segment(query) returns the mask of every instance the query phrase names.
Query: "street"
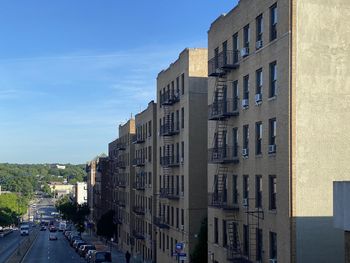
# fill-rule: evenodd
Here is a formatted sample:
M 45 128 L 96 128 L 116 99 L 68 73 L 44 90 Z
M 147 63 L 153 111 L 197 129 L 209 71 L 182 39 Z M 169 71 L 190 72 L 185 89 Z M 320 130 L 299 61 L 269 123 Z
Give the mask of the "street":
M 70 246 L 68 242 L 64 237 L 62 232 L 56 232 L 58 239 L 57 241 L 49 241 L 49 233 L 51 233 L 47 230 L 45 231 L 40 231 L 38 236 L 32 246 L 29 250 L 24 258 L 23 263 L 44 263 L 49 262 L 66 263 L 73 262 L 85 262 L 85 260 L 81 259 L 77 253 Z M 39 212 L 39 216 L 41 220 L 50 221 L 55 219 L 51 216 L 51 212 L 57 212 L 53 205 L 54 203 L 52 199 L 42 199 L 42 201 L 36 205 Z
M 0 262 L 5 262 L 6 259 L 14 252 L 17 247 L 19 242 L 22 237 L 20 235 L 18 230 L 16 230 L 4 237 L 0 238 Z

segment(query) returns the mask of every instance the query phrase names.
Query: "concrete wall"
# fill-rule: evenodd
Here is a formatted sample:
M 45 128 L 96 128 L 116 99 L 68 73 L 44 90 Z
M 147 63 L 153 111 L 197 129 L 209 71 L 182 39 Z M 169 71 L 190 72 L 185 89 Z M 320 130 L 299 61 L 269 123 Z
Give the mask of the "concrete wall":
M 293 50 L 296 55 L 296 74 L 295 93 L 296 125 L 295 129 L 296 139 L 295 143 L 296 155 L 294 160 L 296 165 L 295 174 L 296 181 L 295 192 L 295 200 L 297 223 L 297 262 L 343 262 L 343 253 L 335 245 L 343 242 L 343 235 L 332 227 L 332 220 L 326 220 L 333 215 L 332 193 L 333 181 L 349 180 L 350 170 L 348 159 L 350 155 L 350 138 L 349 134 L 350 124 L 350 105 L 349 101 L 350 87 L 350 2 L 346 0 L 297 0 L 295 12 L 296 26 L 295 31 L 296 45 Z M 320 221 L 319 217 L 325 219 Z

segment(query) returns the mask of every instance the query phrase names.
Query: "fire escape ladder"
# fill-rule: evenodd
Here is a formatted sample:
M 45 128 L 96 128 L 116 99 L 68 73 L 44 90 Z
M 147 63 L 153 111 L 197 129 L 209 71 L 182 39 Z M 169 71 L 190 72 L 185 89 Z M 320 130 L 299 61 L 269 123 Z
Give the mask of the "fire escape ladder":
M 228 223 L 228 242 L 227 259 L 232 262 L 239 263 L 243 262 L 242 250 L 240 242 L 239 232 L 238 228 L 239 224 L 238 225 L 238 221 L 235 217 L 230 221 Z

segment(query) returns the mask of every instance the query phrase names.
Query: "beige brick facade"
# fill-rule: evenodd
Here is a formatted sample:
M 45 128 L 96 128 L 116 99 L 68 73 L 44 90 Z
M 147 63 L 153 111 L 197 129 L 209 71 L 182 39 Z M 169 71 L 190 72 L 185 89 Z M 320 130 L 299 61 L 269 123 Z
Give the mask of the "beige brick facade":
M 207 49 L 185 49 L 179 56 L 178 60 L 171 64 L 169 68 L 159 73 L 157 80 L 157 110 L 158 126 L 157 151 L 159 158 L 157 169 L 157 208 L 154 222 L 157 227 L 156 237 L 157 241 L 157 262 L 178 262 L 179 258 L 174 255 L 176 243 L 185 244 L 182 252 L 186 254 L 188 262 L 195 244 L 201 221 L 207 215 L 206 190 L 207 186 L 206 181 L 206 158 L 207 152 L 206 142 L 207 134 L 206 130 L 207 118 Z
M 241 0 L 236 7 L 213 22 L 208 33 L 209 76 L 208 99 L 209 110 L 208 141 L 209 154 L 208 175 L 209 206 L 208 213 L 208 244 L 211 262 L 231 262 L 239 259 L 266 262 L 342 262 L 342 237 L 331 225 L 332 208 L 331 201 L 332 181 L 347 179 L 350 169 L 343 161 L 349 154 L 350 138 L 346 135 L 349 128 L 349 103 L 345 101 L 350 91 L 348 87 L 350 62 L 349 41 L 350 2 L 342 0 L 333 1 L 293 0 L 263 1 Z

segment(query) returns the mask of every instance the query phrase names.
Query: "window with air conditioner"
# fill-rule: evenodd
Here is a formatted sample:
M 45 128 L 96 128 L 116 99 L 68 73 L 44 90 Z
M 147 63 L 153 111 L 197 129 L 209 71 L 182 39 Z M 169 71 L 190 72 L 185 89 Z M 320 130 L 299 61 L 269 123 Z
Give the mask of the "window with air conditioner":
M 261 13 L 256 19 L 256 50 L 259 50 L 263 45 L 263 16 Z
M 247 76 L 244 76 L 243 81 L 243 93 L 242 106 L 244 109 L 249 107 L 249 75 L 245 75 Z
M 245 157 L 247 157 L 249 154 L 249 125 L 244 125 L 243 128 L 243 144 L 242 155 Z
M 276 119 L 274 118 L 269 120 L 269 147 L 268 152 L 269 154 L 273 154 L 276 153 L 276 124 Z
M 263 78 L 263 72 L 262 68 L 261 68 L 256 71 L 256 88 L 255 103 L 258 104 L 256 105 L 261 104 L 262 100 L 262 96 Z
M 248 56 L 249 54 L 250 37 L 250 28 L 249 24 L 245 26 L 243 30 L 243 47 L 241 51 L 241 56 L 244 57 Z

